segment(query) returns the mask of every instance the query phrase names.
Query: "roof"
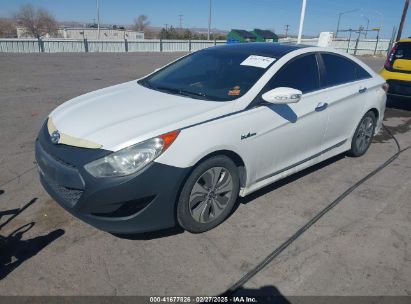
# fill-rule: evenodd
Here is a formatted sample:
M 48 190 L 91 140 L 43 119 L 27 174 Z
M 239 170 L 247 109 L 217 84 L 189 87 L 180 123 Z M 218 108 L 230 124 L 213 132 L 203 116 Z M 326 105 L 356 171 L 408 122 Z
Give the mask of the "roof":
M 248 38 L 256 38 L 254 34 L 250 32 L 245 30 L 233 29 L 232 28 L 232 32 L 235 32 L 236 33 L 243 38 L 247 39 Z
M 307 47 L 309 46 L 304 45 L 272 43 L 258 42 L 253 42 L 251 43 L 242 43 L 228 44 L 216 46 L 211 48 L 205 49 L 202 51 L 221 51 L 237 53 L 242 53 L 252 55 L 271 57 L 279 59 L 281 57 L 295 50 Z
M 260 36 L 264 38 L 265 39 L 274 39 L 279 37 L 274 33 L 272 31 L 268 30 L 255 29 L 254 32 L 255 33 Z

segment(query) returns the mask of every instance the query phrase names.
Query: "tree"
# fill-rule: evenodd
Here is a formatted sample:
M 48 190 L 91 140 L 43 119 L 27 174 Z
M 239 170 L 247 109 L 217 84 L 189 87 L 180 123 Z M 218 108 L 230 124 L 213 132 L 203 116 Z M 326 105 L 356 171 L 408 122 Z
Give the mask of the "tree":
M 13 38 L 17 37 L 17 32 L 16 27 L 12 20 L 6 19 L 4 18 L 0 18 L 0 37 L 5 38 Z
M 181 38 L 186 39 L 191 39 L 193 35 L 192 36 L 192 32 L 188 29 L 185 29 L 182 36 L 184 36 Z
M 141 32 L 145 30 L 146 28 L 150 23 L 147 16 L 145 15 L 139 15 L 134 21 L 133 29 L 136 31 L 141 31 Z
M 57 22 L 50 12 L 42 8 L 36 8 L 29 4 L 21 6 L 15 16 L 17 24 L 25 29 L 27 35 L 36 37 L 37 38 L 48 34 L 51 36 L 55 36 L 58 31 L 58 27 Z

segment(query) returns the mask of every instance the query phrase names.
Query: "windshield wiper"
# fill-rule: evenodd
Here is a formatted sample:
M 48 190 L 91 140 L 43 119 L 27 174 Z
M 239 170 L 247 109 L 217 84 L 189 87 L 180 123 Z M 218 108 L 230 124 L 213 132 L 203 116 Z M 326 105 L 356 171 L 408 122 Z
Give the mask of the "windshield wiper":
M 209 100 L 209 99 L 204 93 L 200 92 L 193 92 L 175 88 L 163 87 L 153 87 L 153 89 L 154 89 L 172 94 L 186 96 L 198 99 L 204 99 Z

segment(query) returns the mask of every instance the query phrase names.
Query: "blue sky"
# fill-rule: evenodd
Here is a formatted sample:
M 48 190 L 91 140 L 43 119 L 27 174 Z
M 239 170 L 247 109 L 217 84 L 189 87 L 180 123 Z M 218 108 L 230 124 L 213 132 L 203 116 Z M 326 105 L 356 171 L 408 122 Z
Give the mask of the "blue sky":
M 335 31 L 339 12 L 355 9 L 359 9 L 360 11 L 344 15 L 341 20 L 341 28 L 357 28 L 361 25 L 366 25 L 366 19 L 361 14 L 370 19 L 370 27 L 379 27 L 382 23 L 382 36 L 389 38 L 394 25 L 398 26 L 402 11 L 404 0 L 307 0 L 307 8 L 303 34 L 310 35 L 316 35 L 322 31 Z M 267 28 L 274 29 L 278 33 L 284 33 L 284 24 L 290 24 L 290 33 L 297 33 L 301 6 L 301 0 L 212 0 L 213 6 L 213 14 L 212 27 L 228 30 L 232 28 L 252 29 L 257 28 Z M 163 26 L 167 25 L 179 26 L 179 14 L 183 15 L 183 27 L 207 27 L 208 17 L 208 0 L 100 0 L 101 23 L 126 24 L 131 24 L 134 18 L 140 14 L 147 14 L 152 26 Z M 17 10 L 20 5 L 28 3 L 48 9 L 60 21 L 77 21 L 91 23 L 96 16 L 95 6 L 96 0 L 0 0 L 0 16 L 5 17 L 10 15 Z M 411 36 L 411 11 L 405 25 L 403 36 Z M 369 37 L 375 38 L 375 34 L 370 32 Z

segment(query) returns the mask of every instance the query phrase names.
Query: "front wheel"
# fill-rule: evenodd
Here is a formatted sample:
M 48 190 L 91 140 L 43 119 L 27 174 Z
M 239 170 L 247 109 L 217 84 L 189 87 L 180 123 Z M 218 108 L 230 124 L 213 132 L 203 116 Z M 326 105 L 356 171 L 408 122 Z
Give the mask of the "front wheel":
M 233 208 L 239 192 L 239 177 L 237 167 L 231 159 L 225 156 L 216 156 L 206 160 L 198 165 L 192 172 L 183 186 L 179 199 L 177 207 L 177 218 L 180 225 L 185 229 L 193 233 L 198 233 L 207 231 L 215 227 L 224 221 L 229 215 Z
M 349 152 L 349 155 L 357 157 L 364 155 L 368 149 L 371 143 L 374 134 L 376 123 L 376 117 L 374 113 L 370 111 L 365 114 L 358 125 L 356 130 L 352 139 L 351 148 Z

